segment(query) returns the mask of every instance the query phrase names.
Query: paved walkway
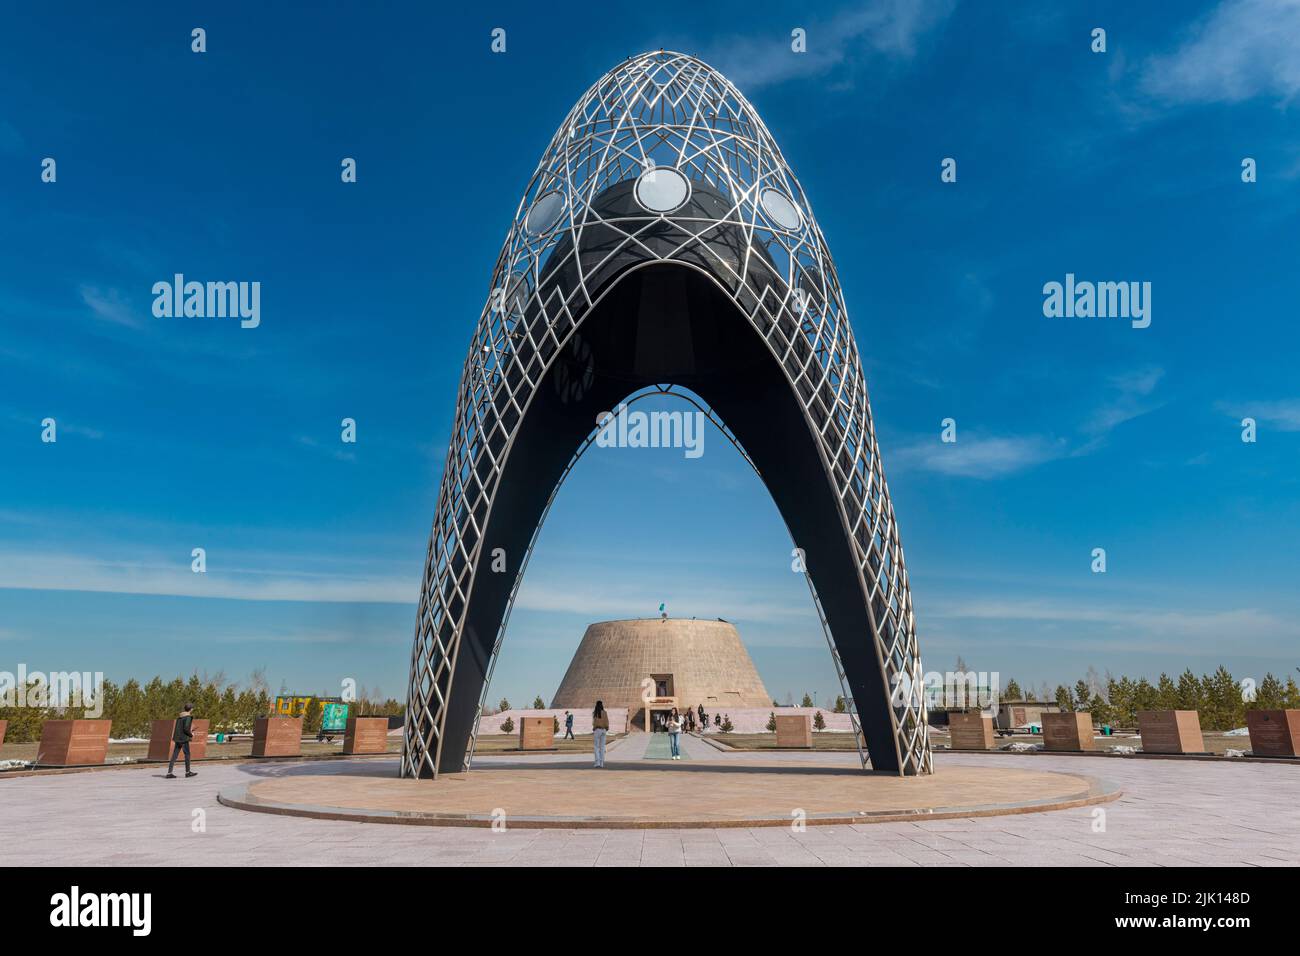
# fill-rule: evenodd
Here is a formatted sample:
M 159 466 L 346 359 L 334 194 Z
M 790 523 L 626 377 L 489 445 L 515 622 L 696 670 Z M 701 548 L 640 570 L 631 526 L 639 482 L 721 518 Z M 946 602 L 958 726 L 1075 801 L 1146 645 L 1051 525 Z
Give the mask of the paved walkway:
M 618 753 L 612 755 L 614 760 L 627 761 L 642 759 L 670 761 L 671 755 L 671 742 L 667 733 L 637 733 L 629 735 L 622 744 Z M 692 759 L 705 760 L 719 757 L 718 751 L 696 738 L 682 733 L 680 740 L 681 763 Z
M 279 776 L 347 772 L 347 761 L 199 766 L 200 777 L 163 781 L 161 768 L 132 769 L 0 780 L 0 840 L 7 866 L 153 864 L 294 865 L 903 865 L 1297 865 L 1300 861 L 1300 767 L 1063 756 L 967 755 L 936 753 L 936 770 L 959 766 L 1054 770 L 1101 777 L 1124 788 L 1124 798 L 1104 806 L 990 818 L 792 828 L 620 830 L 549 830 L 412 827 L 280 817 L 225 808 L 216 802 L 217 790 Z M 585 765 L 588 757 L 479 758 L 485 763 Z M 610 752 L 611 762 L 631 759 L 641 741 L 632 738 Z M 798 764 L 812 755 L 766 754 L 759 759 Z M 858 756 L 817 754 L 854 766 Z M 728 761 L 748 762 L 754 755 L 715 755 Z

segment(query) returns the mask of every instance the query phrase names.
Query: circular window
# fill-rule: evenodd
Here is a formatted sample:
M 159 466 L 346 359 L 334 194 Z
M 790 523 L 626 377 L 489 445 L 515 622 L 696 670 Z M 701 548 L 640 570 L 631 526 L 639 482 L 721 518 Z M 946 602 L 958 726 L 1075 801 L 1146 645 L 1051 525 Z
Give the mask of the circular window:
M 565 206 L 565 200 L 563 194 L 559 191 L 551 191 L 537 199 L 528 213 L 525 220 L 525 227 L 528 232 L 535 236 L 541 235 L 551 229 L 558 221 L 563 213 Z
M 768 188 L 763 190 L 760 196 L 760 201 L 765 212 L 776 224 L 787 230 L 797 230 L 802 224 L 802 218 L 798 209 L 790 199 L 782 192 L 773 188 Z
M 655 167 L 644 171 L 635 183 L 635 196 L 640 205 L 649 211 L 663 213 L 672 211 L 682 206 L 690 196 L 690 185 L 686 178 L 677 170 L 671 167 Z

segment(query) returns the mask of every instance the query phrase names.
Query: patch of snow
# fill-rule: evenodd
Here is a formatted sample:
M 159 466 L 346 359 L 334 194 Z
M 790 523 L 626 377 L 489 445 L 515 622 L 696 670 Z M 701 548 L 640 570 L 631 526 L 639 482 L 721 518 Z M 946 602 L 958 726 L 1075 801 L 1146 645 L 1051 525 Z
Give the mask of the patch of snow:
M 1134 754 L 1138 752 L 1136 747 L 1125 745 L 1115 745 L 1107 748 L 1108 752 L 1123 754 Z
M 1223 736 L 1249 736 L 1249 731 L 1248 727 L 1241 727 L 1224 732 Z
M 1244 757 L 1247 753 L 1242 750 L 1230 748 L 1224 751 L 1224 756 L 1229 757 Z
M 17 759 L 7 759 L 5 760 L 0 760 L 0 771 L 25 768 L 32 764 L 28 761 Z
M 1043 750 L 1043 744 L 1034 744 L 1023 742 L 1016 742 L 1009 745 L 1006 749 L 1010 751 L 1019 752 L 1024 752 L 1039 751 Z
M 125 738 L 110 738 L 108 742 L 117 744 L 130 743 L 149 743 L 151 739 L 140 737 L 129 737 Z

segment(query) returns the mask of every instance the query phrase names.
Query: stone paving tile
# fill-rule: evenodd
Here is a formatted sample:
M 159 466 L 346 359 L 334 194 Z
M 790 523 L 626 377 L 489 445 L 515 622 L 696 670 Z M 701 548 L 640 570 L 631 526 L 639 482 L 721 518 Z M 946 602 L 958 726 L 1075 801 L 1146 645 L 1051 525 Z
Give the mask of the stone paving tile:
M 1167 761 L 1125 761 L 1089 757 L 940 755 L 936 766 L 1005 766 L 1090 774 L 1122 786 L 1126 796 L 1105 806 L 1106 833 L 1093 833 L 1093 808 L 1014 816 L 817 827 L 794 833 L 789 827 L 626 831 L 429 828 L 278 817 L 228 809 L 215 802 L 218 789 L 273 776 L 346 771 L 342 764 L 204 766 L 200 776 L 176 789 L 148 770 L 126 770 L 0 780 L 0 830 L 22 836 L 5 840 L 6 862 L 15 865 L 211 864 L 220 866 L 281 865 L 288 855 L 301 865 L 754 865 L 914 866 L 920 865 L 996 865 L 1163 866 L 1211 865 L 1294 866 L 1300 863 L 1300 771 L 1296 767 Z M 755 756 L 691 752 L 692 759 L 753 763 Z M 765 763 L 799 764 L 806 755 L 761 755 Z M 192 812 L 203 809 L 208 832 L 192 833 Z

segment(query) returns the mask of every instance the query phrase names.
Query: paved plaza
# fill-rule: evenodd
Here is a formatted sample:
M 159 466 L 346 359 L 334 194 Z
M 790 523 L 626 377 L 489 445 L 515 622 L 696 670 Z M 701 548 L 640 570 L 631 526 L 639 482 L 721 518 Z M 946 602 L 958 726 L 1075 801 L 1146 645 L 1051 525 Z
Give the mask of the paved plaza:
M 469 773 L 443 774 L 436 783 L 417 784 L 396 777 L 392 760 L 356 765 L 345 773 L 283 775 L 220 791 L 222 805 L 260 812 L 343 820 L 432 825 L 586 828 L 788 826 L 796 820 L 813 826 L 914 819 L 923 814 L 932 819 L 1037 811 L 1108 802 L 1120 796 L 1118 789 L 1077 773 L 1050 771 L 1023 762 L 1019 767 L 951 766 L 944 773 L 907 778 L 893 774 L 867 773 L 840 760 L 812 759 L 798 764 L 762 757 L 734 760 L 688 738 L 677 761 L 671 757 L 667 734 L 637 734 L 626 741 L 603 769 L 570 760 L 515 764 L 485 761 Z
M 156 766 L 0 780 L 0 840 L 9 865 L 129 865 L 133 864 L 294 865 L 889 865 L 1280 866 L 1300 863 L 1300 766 L 1073 756 L 936 754 L 936 773 L 971 767 L 1063 772 L 1101 778 L 1124 790 L 1120 800 L 1098 806 L 1009 816 L 827 826 L 616 830 L 432 827 L 317 820 L 248 812 L 219 805 L 217 792 L 263 780 L 377 769 L 373 761 L 200 763 L 198 778 L 167 781 Z M 746 766 L 838 763 L 854 768 L 856 754 L 723 754 L 687 737 L 688 761 L 662 761 L 644 734 L 616 742 L 608 754 L 611 771 L 621 764 L 686 776 L 689 767 L 710 760 L 743 772 Z M 479 758 L 478 766 L 569 766 L 582 773 L 590 758 L 547 755 Z

